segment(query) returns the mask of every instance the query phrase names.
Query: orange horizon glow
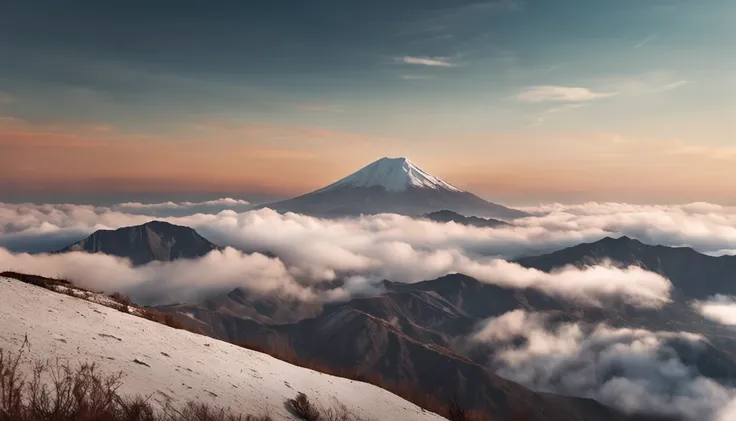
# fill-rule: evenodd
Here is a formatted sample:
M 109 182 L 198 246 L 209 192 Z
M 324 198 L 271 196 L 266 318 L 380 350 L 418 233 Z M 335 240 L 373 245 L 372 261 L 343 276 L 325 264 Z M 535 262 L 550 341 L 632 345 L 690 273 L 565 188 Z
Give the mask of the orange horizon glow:
M 724 183 L 736 183 L 736 147 L 708 148 L 690 146 L 680 141 L 628 139 L 606 134 L 525 137 L 505 134 L 459 134 L 453 137 L 459 151 L 454 155 L 423 149 L 412 154 L 410 142 L 320 128 L 289 125 L 234 125 L 207 123 L 196 124 L 189 135 L 180 137 L 121 132 L 105 124 L 83 125 L 36 125 L 18 120 L 0 120 L 0 147 L 5 153 L 0 156 L 0 189 L 8 191 L 129 192 L 254 192 L 278 196 L 296 196 L 332 183 L 382 156 L 407 156 L 428 171 L 453 184 L 487 198 L 501 197 L 528 203 L 538 197 L 590 197 L 595 200 L 625 198 L 632 201 L 647 200 L 654 196 L 675 201 L 699 200 L 725 202 L 733 200 Z M 466 150 L 478 150 L 476 156 L 466 156 Z M 529 154 L 535 148 L 545 153 Z

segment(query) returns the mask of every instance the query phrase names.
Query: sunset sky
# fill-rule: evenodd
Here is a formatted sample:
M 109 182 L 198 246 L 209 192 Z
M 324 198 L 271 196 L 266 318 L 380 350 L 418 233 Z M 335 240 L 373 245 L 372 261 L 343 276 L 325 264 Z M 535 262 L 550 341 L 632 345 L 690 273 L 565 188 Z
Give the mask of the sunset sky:
M 0 0 L 0 201 L 64 201 L 231 196 L 257 200 L 301 194 L 327 184 L 383 156 L 406 156 L 429 172 L 492 201 L 514 205 L 543 202 L 622 201 L 637 203 L 685 203 L 699 200 L 736 205 L 736 2 L 732 0 L 510 0 L 476 1 L 422 0 L 198 1 Z

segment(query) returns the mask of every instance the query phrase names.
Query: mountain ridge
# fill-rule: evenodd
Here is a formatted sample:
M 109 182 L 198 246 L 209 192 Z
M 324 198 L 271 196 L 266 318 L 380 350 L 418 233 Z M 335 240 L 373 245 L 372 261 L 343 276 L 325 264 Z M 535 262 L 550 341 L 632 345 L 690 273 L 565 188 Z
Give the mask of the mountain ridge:
M 736 256 L 711 256 L 700 253 L 690 247 L 672 247 L 646 244 L 639 240 L 627 236 L 609 237 L 590 243 L 583 243 L 539 256 L 524 257 L 514 261 L 523 266 L 548 272 L 568 265 L 583 266 L 595 264 L 607 260 L 620 265 L 635 265 L 663 275 L 669 279 L 678 290 L 690 299 L 704 299 L 716 294 L 727 294 L 736 295 Z
M 214 250 L 220 248 L 197 233 L 194 229 L 157 220 L 153 220 L 140 225 L 124 227 L 113 230 L 100 230 L 96 231 L 84 239 L 61 249 L 56 253 L 77 252 L 101 253 L 129 259 L 135 265 L 141 265 L 155 261 L 168 261 L 201 257 Z
M 412 187 L 446 190 L 460 192 L 464 191 L 436 177 L 432 176 L 411 161 L 403 157 L 395 158 L 384 157 L 362 168 L 356 172 L 334 183 L 316 191 L 316 193 L 325 192 L 342 187 L 370 187 L 379 186 L 388 191 L 400 192 Z

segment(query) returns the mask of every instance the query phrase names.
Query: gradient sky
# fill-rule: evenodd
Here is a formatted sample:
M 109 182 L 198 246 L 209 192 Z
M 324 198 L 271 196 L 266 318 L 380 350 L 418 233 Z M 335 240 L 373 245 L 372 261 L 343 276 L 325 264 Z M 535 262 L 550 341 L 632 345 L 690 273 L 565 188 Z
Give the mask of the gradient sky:
M 327 184 L 382 156 L 406 156 L 431 173 L 493 201 L 511 204 L 546 202 L 614 201 L 673 203 L 700 201 L 736 204 L 736 3 L 732 0 L 493 0 L 422 0 L 198 1 L 0 0 L 0 200 L 73 201 L 230 195 L 254 199 L 300 194 Z

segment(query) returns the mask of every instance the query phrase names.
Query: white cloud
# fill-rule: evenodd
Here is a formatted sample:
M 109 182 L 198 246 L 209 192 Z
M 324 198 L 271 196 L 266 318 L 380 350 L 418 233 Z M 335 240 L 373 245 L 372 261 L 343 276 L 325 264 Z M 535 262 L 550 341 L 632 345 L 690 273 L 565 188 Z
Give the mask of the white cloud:
M 404 56 L 396 59 L 397 62 L 405 64 L 418 65 L 428 66 L 433 67 L 456 67 L 456 64 L 452 62 L 449 58 L 443 57 L 424 57 Z
M 547 102 L 582 102 L 595 100 L 612 97 L 618 94 L 614 92 L 596 92 L 584 87 L 556 86 L 536 86 L 530 87 L 518 94 L 515 99 L 524 102 L 536 103 Z
M 717 295 L 708 300 L 702 301 L 696 301 L 692 306 L 705 317 L 714 321 L 727 325 L 736 325 L 736 297 L 721 295 Z
M 690 83 L 686 80 L 680 80 L 678 81 L 672 82 L 659 87 L 660 88 L 655 88 L 655 91 L 660 92 L 664 92 L 674 90 L 684 86 Z
M 251 204 L 247 201 L 229 198 L 220 198 L 222 199 L 200 202 L 186 202 L 176 203 L 171 201 L 162 203 L 150 204 L 146 204 L 138 202 L 127 202 L 116 205 L 115 207 L 121 209 L 170 209 L 185 208 L 208 207 L 228 207 L 247 206 Z
M 694 421 L 712 420 L 720 421 L 736 397 L 735 391 L 699 374 L 695 368 L 682 360 L 678 351 L 686 349 L 685 355 L 702 355 L 708 345 L 700 335 L 683 332 L 654 332 L 642 329 L 613 328 L 604 324 L 590 326 L 579 323 L 556 323 L 544 314 L 516 310 L 485 322 L 472 338 L 476 342 L 490 345 L 494 351 L 489 364 L 499 375 L 540 391 L 592 398 L 623 411 L 682 417 Z
M 694 203 L 676 206 L 639 205 L 591 202 L 577 205 L 550 204 L 523 209 L 535 215 L 514 221 L 514 226 L 499 228 L 481 228 L 439 223 L 388 214 L 338 220 L 328 220 L 293 214 L 282 215 L 266 209 L 239 213 L 232 210 L 164 217 L 155 216 L 160 209 L 154 208 L 123 211 L 119 206 L 107 207 L 66 205 L 0 204 L 0 246 L 13 250 L 46 251 L 59 249 L 83 238 L 94 230 L 141 224 L 155 218 L 192 227 L 218 245 L 234 247 L 249 252 L 272 252 L 279 256 L 291 277 L 307 284 L 347 275 L 365 278 L 367 285 L 385 278 L 407 283 L 430 279 L 452 272 L 462 272 L 486 282 L 502 285 L 530 286 L 557 295 L 597 305 L 612 296 L 623 297 L 640 305 L 658 305 L 657 297 L 667 298 L 668 282 L 662 278 L 635 268 L 625 269 L 608 267 L 603 263 L 597 267 L 550 274 L 523 269 L 505 260 L 525 255 L 544 253 L 585 242 L 593 242 L 605 237 L 626 235 L 651 244 L 692 247 L 704 253 L 725 253 L 736 248 L 736 208 L 706 203 Z M 610 281 L 611 289 L 604 293 L 600 287 Z
M 687 85 L 689 81 L 681 78 L 677 73 L 665 70 L 659 70 L 636 74 L 625 75 L 606 77 L 597 81 L 598 86 L 604 86 L 608 89 L 619 93 L 623 96 L 643 96 L 663 93 L 675 90 Z
M 604 263 L 590 268 L 566 268 L 552 274 L 525 268 L 495 256 L 499 254 L 540 247 L 556 248 L 568 241 L 578 243 L 581 235 L 601 236 L 601 230 L 578 229 L 575 233 L 549 231 L 535 218 L 530 218 L 529 225 L 499 229 L 485 229 L 452 224 L 442 224 L 390 214 L 340 220 L 328 220 L 293 214 L 282 215 L 268 209 L 241 213 L 225 211 L 216 214 L 200 214 L 164 219 L 173 223 L 190 226 L 218 245 L 229 246 L 248 252 L 271 252 L 278 256 L 291 277 L 304 285 L 319 283 L 342 277 L 358 276 L 375 283 L 385 279 L 408 283 L 431 279 L 455 272 L 464 273 L 488 283 L 508 286 L 537 288 L 550 294 L 596 306 L 602 305 L 610 299 L 623 299 L 637 306 L 659 306 L 668 299 L 670 282 L 658 275 L 635 268 L 616 268 Z M 24 244 L 42 244 L 54 240 L 57 249 L 82 238 L 88 232 L 102 228 L 114 228 L 146 222 L 150 217 L 123 213 L 104 208 L 68 205 L 4 205 L 0 210 L 0 244 L 20 250 Z
M 54 249 L 41 247 L 55 238 L 78 240 L 97 229 L 111 229 L 144 223 L 152 219 L 162 219 L 174 223 L 193 227 L 224 246 L 229 245 L 249 249 L 257 249 L 260 243 L 271 248 L 279 237 L 273 233 L 289 232 L 296 238 L 285 238 L 282 243 L 320 238 L 331 244 L 347 243 L 352 248 L 361 241 L 366 243 L 395 241 L 408 244 L 417 250 L 457 249 L 468 255 L 513 258 L 552 251 L 584 242 L 596 241 L 604 237 L 626 235 L 650 244 L 673 246 L 690 246 L 703 253 L 736 249 L 736 208 L 705 203 L 660 206 L 589 202 L 571 205 L 555 203 L 523 208 L 535 216 L 514 221 L 515 226 L 500 228 L 480 228 L 451 224 L 441 224 L 390 214 L 367 216 L 339 221 L 322 220 L 293 214 L 281 215 L 269 212 L 243 212 L 229 211 L 172 217 L 123 212 L 113 208 L 78 205 L 0 204 L 0 245 L 14 250 L 23 250 L 22 244 L 36 244 L 38 251 Z M 237 229 L 250 236 L 251 240 L 230 230 Z
M 113 210 L 131 213 L 155 216 L 181 216 L 190 215 L 198 213 L 218 213 L 224 210 L 244 211 L 253 208 L 249 201 L 229 198 L 219 198 L 221 199 L 199 202 L 167 202 L 151 204 L 136 202 L 130 202 L 122 203 L 112 206 Z
M 461 272 L 488 283 L 511 287 L 539 289 L 549 294 L 593 306 L 601 306 L 609 299 L 622 299 L 636 306 L 659 306 L 668 300 L 670 283 L 659 275 L 636 268 L 623 269 L 606 266 L 598 266 L 584 269 L 568 268 L 551 274 L 523 267 L 500 259 L 473 259 L 456 250 L 419 251 L 404 243 L 365 244 L 354 252 L 343 245 L 332 245 L 320 239 L 310 242 L 294 243 L 287 247 L 283 245 L 276 247 L 280 259 L 268 259 L 261 255 L 248 255 L 231 248 L 212 252 L 203 258 L 169 263 L 154 263 L 134 268 L 128 261 L 104 255 L 79 253 L 61 254 L 16 254 L 0 248 L 0 265 L 3 269 L 69 279 L 85 287 L 110 291 L 123 291 L 145 302 L 198 301 L 205 293 L 224 292 L 239 287 L 265 293 L 283 293 L 304 298 L 327 300 L 342 300 L 350 298 L 352 294 L 376 290 L 383 278 L 401 282 L 413 282 L 436 278 L 450 273 Z M 340 278 L 348 279 L 347 285 L 332 290 L 320 288 L 321 296 L 310 296 L 312 286 Z
M 634 46 L 634 49 L 639 49 L 645 46 L 655 39 L 657 38 L 657 34 L 652 34 L 641 41 Z
M 0 268 L 8 270 L 73 280 L 75 284 L 92 290 L 108 292 L 118 291 L 129 294 L 137 302 L 145 304 L 159 304 L 179 302 L 198 302 L 201 298 L 212 294 L 226 292 L 238 287 L 260 294 L 279 294 L 306 300 L 318 299 L 317 294 L 309 287 L 298 284 L 280 261 L 258 254 L 249 255 L 230 248 L 211 252 L 203 258 L 162 263 L 156 262 L 134 268 L 128 260 L 106 255 L 77 252 L 61 254 L 16 254 L 0 248 Z

